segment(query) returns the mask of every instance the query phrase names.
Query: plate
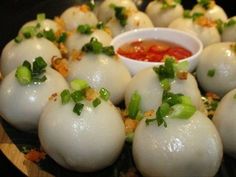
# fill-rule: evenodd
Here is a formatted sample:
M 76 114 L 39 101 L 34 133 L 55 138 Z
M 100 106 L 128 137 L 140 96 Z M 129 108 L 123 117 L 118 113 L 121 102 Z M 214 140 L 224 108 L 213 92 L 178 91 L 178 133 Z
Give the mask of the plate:
M 7 158 L 23 173 L 27 176 L 54 177 L 52 176 L 63 177 L 67 176 L 74 177 L 116 177 L 120 176 L 122 177 L 134 175 L 137 177 L 142 177 L 136 169 L 135 169 L 132 157 L 131 144 L 126 143 L 122 152 L 117 161 L 111 166 L 95 173 L 80 173 L 67 170 L 55 163 L 49 156 L 37 163 L 32 162 L 26 159 L 24 153 L 25 148 L 33 148 L 40 149 L 40 144 L 37 135 L 23 132 L 17 130 L 0 118 L 0 149 Z M 24 0 L 21 1 L 17 0 L 4 0 L 0 2 L 0 20 L 6 22 L 1 27 L 0 34 L 1 38 L 0 45 L 0 52 L 6 43 L 16 36 L 17 32 L 21 25 L 30 20 L 35 19 L 36 14 L 40 12 L 46 13 L 47 17 L 51 18 L 62 13 L 67 8 L 73 5 L 80 3 L 84 1 L 78 0 L 34 0 L 36 1 Z M 225 154 L 219 170 L 215 177 L 232 177 L 236 176 L 236 160 Z M 229 16 L 235 15 L 233 9 L 236 5 L 234 0 L 228 1 L 217 1 L 217 4 L 221 5 L 227 12 Z M 194 4 L 187 0 L 183 0 L 183 4 L 186 8 L 190 8 Z M 143 1 L 140 5 L 140 9 L 144 8 L 148 1 Z

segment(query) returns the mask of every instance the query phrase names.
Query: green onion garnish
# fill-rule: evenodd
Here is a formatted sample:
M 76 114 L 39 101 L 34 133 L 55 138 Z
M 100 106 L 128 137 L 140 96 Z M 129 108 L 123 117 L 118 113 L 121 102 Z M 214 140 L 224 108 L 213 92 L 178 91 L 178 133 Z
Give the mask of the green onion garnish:
M 216 69 L 210 69 L 209 71 L 208 69 L 207 76 L 212 77 L 214 77 L 216 71 L 214 70 Z
M 95 99 L 95 101 L 94 99 L 92 103 L 94 107 L 96 107 L 101 104 L 101 100 L 98 98 Z
M 25 66 L 19 66 L 16 71 L 15 76 L 20 84 L 22 85 L 26 85 L 31 83 L 32 79 L 31 75 L 31 71 Z
M 36 15 L 38 16 L 36 17 L 38 22 L 41 22 L 46 19 L 46 14 L 44 13 L 40 13 Z
M 172 109 L 172 111 L 170 115 L 173 118 L 188 119 L 195 113 L 196 109 L 196 107 L 192 105 L 186 104 L 178 104 L 176 105 L 175 105 L 171 107 Z
M 83 90 L 78 90 L 74 91 L 72 94 L 71 92 L 71 97 L 75 103 L 77 103 L 81 101 L 85 98 L 84 95 L 85 95 Z
M 72 80 L 70 83 L 71 88 L 74 90 L 82 90 L 89 87 L 89 85 L 87 81 L 79 79 L 74 79 L 76 80 Z
M 47 39 L 51 41 L 55 41 L 56 39 L 56 37 L 53 30 L 51 29 L 49 30 L 43 30 L 43 36 Z
M 62 104 L 66 104 L 70 101 L 71 95 L 69 90 L 67 89 L 66 89 L 62 91 L 60 95 L 61 96 Z
M 87 4 L 91 10 L 95 10 L 94 9 L 96 6 L 95 1 L 93 0 L 89 0 L 89 2 Z
M 92 27 L 90 25 L 86 24 L 82 25 L 80 25 L 77 27 L 77 31 L 82 34 L 87 34 L 88 35 L 92 33 L 93 31 L 92 32 Z
M 13 40 L 17 43 L 20 43 L 23 39 L 23 37 L 22 36 L 18 36 Z
M 110 93 L 107 89 L 103 88 L 101 88 L 99 92 L 101 98 L 106 101 L 110 98 Z
M 105 25 L 102 21 L 99 21 L 96 26 L 97 29 L 104 29 Z
M 37 32 L 35 27 L 33 26 L 28 26 L 24 27 L 20 32 L 23 34 L 24 38 L 26 38 L 27 39 L 32 37 L 36 35 Z
M 211 0 L 197 0 L 198 4 L 200 4 L 203 8 L 207 9 L 211 8 L 210 7 Z
M 230 19 L 229 20 L 229 21 L 224 24 L 224 27 L 228 27 L 233 26 L 236 24 L 236 20 L 232 18 Z
M 64 43 L 66 41 L 67 37 L 67 33 L 65 32 L 63 32 L 59 37 L 57 41 L 59 43 Z
M 185 10 L 183 16 L 185 18 L 190 18 L 194 21 L 200 17 L 204 15 L 205 14 L 198 12 L 193 13 L 192 15 L 190 10 Z
M 113 56 L 115 54 L 114 49 L 114 47 L 112 46 L 103 47 L 102 43 L 99 42 L 96 38 L 92 37 L 89 43 L 86 44 L 82 47 L 82 51 L 85 52 L 90 52 L 94 54 L 98 54 L 102 53 L 109 56 Z
M 161 7 L 163 10 L 171 8 L 175 8 L 177 4 L 180 4 L 181 2 L 181 0 L 174 0 L 173 3 L 169 3 L 167 0 L 163 0 L 162 3 L 162 7 Z
M 131 143 L 133 142 L 134 135 L 133 131 L 132 133 L 128 133 L 126 136 L 126 142 Z
M 78 115 L 80 115 L 83 109 L 84 105 L 85 104 L 80 103 L 76 103 L 73 109 L 74 110 L 72 111 Z
M 121 26 L 125 26 L 127 24 L 127 20 L 128 16 L 126 10 L 126 8 L 121 6 L 116 6 L 115 4 L 111 4 L 110 7 L 114 9 L 115 13 L 115 17 L 118 19 Z
M 137 91 L 136 91 L 132 94 L 131 99 L 128 106 L 128 116 L 131 118 L 135 119 L 139 111 L 140 104 L 141 100 L 141 96 L 139 95 Z

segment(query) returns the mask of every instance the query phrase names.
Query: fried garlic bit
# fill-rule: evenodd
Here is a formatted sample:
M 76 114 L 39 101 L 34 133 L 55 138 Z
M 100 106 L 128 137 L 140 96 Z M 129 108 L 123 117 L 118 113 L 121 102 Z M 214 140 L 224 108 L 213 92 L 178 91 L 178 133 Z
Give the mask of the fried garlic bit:
M 54 58 L 53 56 L 51 60 L 52 68 L 53 68 L 59 72 L 63 77 L 67 77 L 68 75 L 68 70 L 69 72 L 68 67 L 68 63 L 67 59 L 63 58 L 59 58 L 54 56 Z
M 204 27 L 215 27 L 216 26 L 216 22 L 204 16 L 200 16 L 202 17 L 197 18 L 196 23 L 201 26 Z

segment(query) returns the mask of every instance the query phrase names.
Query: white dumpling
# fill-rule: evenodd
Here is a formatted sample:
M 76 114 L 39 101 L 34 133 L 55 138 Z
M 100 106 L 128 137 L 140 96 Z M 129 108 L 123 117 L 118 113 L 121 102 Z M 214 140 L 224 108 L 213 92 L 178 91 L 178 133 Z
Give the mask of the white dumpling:
M 65 89 L 69 87 L 65 79 L 56 71 L 47 67 L 45 75 L 48 79 L 42 83 L 34 83 L 24 86 L 20 84 L 15 77 L 15 69 L 2 80 L 0 87 L 0 110 L 1 114 L 6 121 L 15 127 L 21 130 L 28 131 L 32 131 L 37 130 L 39 117 L 44 107 L 48 101 L 50 96 L 55 93 L 59 93 Z
M 65 44 L 70 54 L 71 54 L 73 50 L 75 50 L 80 51 L 85 44 L 90 42 L 91 38 L 96 38 L 99 42 L 103 44 L 103 46 L 109 46 L 111 42 L 112 38 L 110 34 L 109 34 L 103 30 L 97 29 L 95 29 L 92 34 L 86 35 L 87 34 L 82 34 L 78 32 L 74 32 L 73 34 L 69 35 L 67 39 Z
M 38 25 L 36 24 L 40 24 L 39 30 L 40 29 L 41 31 L 46 30 L 44 31 L 49 31 L 50 29 L 54 31 L 55 32 L 59 30 L 59 26 L 58 25 L 54 20 L 49 19 L 45 19 L 39 22 L 38 20 L 33 20 L 28 22 L 23 25 L 19 31 L 20 31 L 26 27 L 30 26 L 35 27 Z
M 1 55 L 0 65 L 2 74 L 4 76 L 11 72 L 14 69 L 18 66 L 22 64 L 24 60 L 28 60 L 31 64 L 32 63 L 34 59 L 40 56 L 41 56 L 50 66 L 52 57 L 56 56 L 57 57 L 61 58 L 61 54 L 59 49 L 50 41 L 44 38 L 40 38 L 35 37 L 28 39 L 24 40 L 19 43 L 17 43 L 13 40 L 10 41 L 4 48 Z
M 203 113 L 196 111 L 192 117 L 186 120 L 182 119 L 175 119 L 170 117 L 166 117 L 165 120 L 167 124 L 167 127 L 162 126 L 158 127 L 156 121 L 146 126 L 145 119 L 141 121 L 135 131 L 133 143 L 133 155 L 136 166 L 143 176 L 148 177 L 189 177 L 193 176 L 202 177 L 213 177 L 217 172 L 220 166 L 223 154 L 222 142 L 214 125 Z
M 106 55 L 101 54 L 97 55 L 91 54 L 84 54 L 80 61 L 75 60 L 71 60 L 69 63 L 69 69 L 68 80 L 70 81 L 74 79 L 79 78 L 85 80 L 87 80 L 89 84 L 90 85 L 98 90 L 103 87 L 109 90 L 111 94 L 110 100 L 115 104 L 117 104 L 123 100 L 126 87 L 131 79 L 131 76 L 128 70 L 120 60 L 114 57 L 110 57 Z
M 154 25 L 154 26 L 159 27 L 168 27 L 169 24 L 174 20 L 180 17 L 182 17 L 184 10 L 182 5 L 181 4 L 175 3 L 175 7 L 172 7 L 164 9 L 161 7 L 163 6 L 161 1 L 151 1 L 147 6 L 145 10 L 145 11 L 152 21 Z
M 231 25 L 225 25 L 223 28 L 223 30 L 221 36 L 222 42 L 235 42 L 236 40 L 236 16 L 229 18 L 227 22 L 226 23 L 226 24 L 230 22 L 230 21 L 233 22 Z
M 236 93 L 236 89 L 233 89 L 224 96 L 220 102 L 213 117 L 213 122 L 218 130 L 221 137 L 223 143 L 224 151 L 225 152 L 228 154 L 234 156 L 232 157 L 236 157 L 236 138 L 235 140 L 236 134 L 236 118 L 235 120 L 236 112 L 236 101 L 235 97 Z
M 94 108 L 91 102 L 86 100 L 81 101 L 84 106 L 80 116 L 73 112 L 74 105 L 72 101 L 64 105 L 62 105 L 60 97 L 55 101 L 50 101 L 45 108 L 40 118 L 39 125 L 39 138 L 42 146 L 49 156 L 62 166 L 66 168 L 82 172 L 90 172 L 99 170 L 113 164 L 121 152 L 125 139 L 125 130 L 121 115 L 120 114 L 110 101 L 105 101 L 101 100 L 101 104 Z
M 129 83 L 125 92 L 125 103 L 127 107 L 129 103 L 132 95 L 135 91 L 137 91 L 141 97 L 140 109 L 144 112 L 146 111 L 155 110 L 161 105 L 162 100 L 162 96 L 163 90 L 160 84 L 160 83 L 159 79 L 157 75 L 153 70 L 153 68 L 148 68 L 141 71 L 134 76 Z M 170 91 L 174 93 L 181 93 L 191 98 L 194 105 L 200 110 L 202 106 L 201 95 L 197 85 L 197 83 L 194 77 L 189 73 L 187 79 L 188 80 L 184 80 L 174 79 L 171 83 L 171 89 Z
M 135 4 L 132 0 L 104 0 L 98 7 L 97 11 L 97 15 L 98 19 L 104 22 L 106 22 L 111 19 L 114 15 L 114 11 L 111 7 L 110 8 L 111 4 L 113 4 L 117 6 L 125 7 L 128 11 L 136 11 L 137 9 L 137 8 Z
M 192 19 L 188 18 L 182 18 L 179 18 L 171 22 L 169 26 L 167 27 L 183 31 L 195 36 L 200 39 L 203 44 L 204 48 L 205 47 L 211 44 L 216 43 L 221 41 L 221 37 L 215 25 L 209 26 L 203 26 L 197 23 L 197 20 L 195 23 Z
M 199 12 L 197 13 L 202 13 L 208 18 L 213 19 L 211 20 L 216 20 L 221 19 L 219 20 L 226 21 L 227 19 L 227 15 L 224 10 L 223 8 L 216 4 L 210 5 L 211 6 L 207 9 L 206 9 L 199 4 L 196 4 L 191 11 L 192 13 Z
M 94 26 L 97 24 L 98 20 L 95 14 L 85 5 L 80 5 L 82 6 L 73 6 L 68 8 L 62 13 L 60 17 L 64 22 L 66 30 L 72 31 L 70 30 L 76 30 L 79 24 L 80 25 L 86 24 Z
M 197 78 L 200 86 L 206 91 L 214 92 L 220 96 L 222 96 L 232 89 L 236 87 L 236 77 L 235 79 L 236 71 L 236 59 L 235 61 L 236 56 L 235 49 L 233 49 L 233 47 L 234 43 L 227 42 L 223 43 L 224 42 L 220 43 L 213 44 L 205 48 L 199 58 L 199 62 L 198 64 L 196 74 L 197 72 Z
M 136 11 L 128 14 L 127 23 L 125 26 L 122 26 L 119 21 L 114 17 L 107 22 L 109 23 L 106 24 L 109 29 L 111 30 L 112 34 L 113 37 L 118 35 L 124 32 L 136 29 L 145 28 L 150 28 L 154 27 L 151 20 L 150 19 L 146 14 L 140 11 Z

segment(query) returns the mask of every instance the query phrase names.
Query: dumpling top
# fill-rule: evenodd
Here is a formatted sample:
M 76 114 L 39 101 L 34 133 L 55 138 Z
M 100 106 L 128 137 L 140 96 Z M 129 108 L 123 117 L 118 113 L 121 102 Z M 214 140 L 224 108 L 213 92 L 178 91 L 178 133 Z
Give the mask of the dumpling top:
M 2 75 L 5 76 L 18 66 L 25 60 L 27 60 L 32 63 L 36 57 L 40 56 L 44 58 L 44 59 L 49 65 L 51 64 L 51 60 L 53 57 L 57 57 L 61 58 L 61 53 L 59 49 L 50 41 L 44 38 L 33 37 L 31 38 L 22 40 L 21 42 L 16 42 L 16 40 L 11 40 L 4 48 L 2 52 L 1 57 L 0 63 Z
M 97 13 L 98 19 L 104 22 L 105 23 L 111 19 L 113 16 L 114 18 L 115 13 L 112 7 L 113 6 L 125 7 L 129 12 L 132 11 L 137 11 L 137 8 L 135 4 L 132 0 L 105 0 L 98 6 Z
M 123 33 L 121 32 L 129 31 L 134 29 L 145 28 L 150 28 L 154 27 L 152 22 L 150 19 L 144 12 L 138 11 L 129 12 L 124 9 L 122 15 L 116 16 L 112 18 L 108 21 L 106 25 L 110 28 L 113 37 L 118 35 L 119 34 Z M 113 8 L 116 11 L 119 7 L 117 6 Z
M 168 27 L 171 28 L 183 31 L 195 36 L 201 40 L 203 44 L 204 47 L 214 43 L 220 42 L 221 38 L 221 37 L 216 26 L 216 23 L 213 21 L 203 16 L 198 14 L 194 14 L 192 15 L 189 13 L 185 13 L 184 17 L 178 18 L 176 20 L 172 21 Z
M 227 19 L 227 15 L 222 7 L 221 7 L 215 3 L 215 0 L 198 0 L 198 4 L 196 4 L 193 8 L 191 12 L 194 13 L 202 13 L 208 18 L 214 20 L 219 20 L 226 21 Z
M 76 30 L 79 24 L 80 25 L 86 24 L 94 26 L 98 23 L 98 20 L 96 16 L 93 11 L 90 10 L 89 6 L 85 5 L 80 5 L 78 6 L 73 6 L 67 9 L 62 13 L 60 17 L 64 21 L 65 29 L 71 31 Z
M 180 17 L 182 17 L 184 11 L 183 6 L 175 1 L 158 1 L 154 0 L 156 1 L 151 1 L 147 6 L 145 10 L 145 11 L 152 21 L 155 27 L 168 27 L 169 24 L 174 20 Z

